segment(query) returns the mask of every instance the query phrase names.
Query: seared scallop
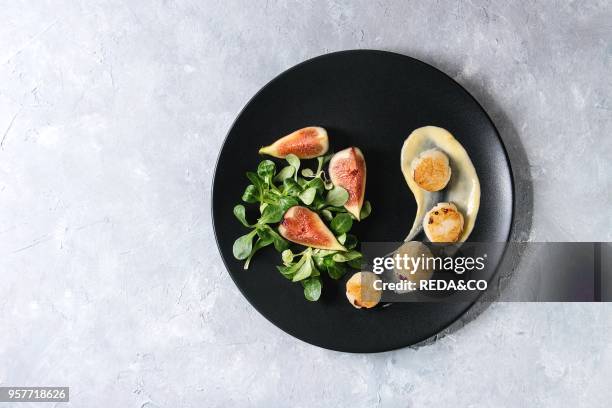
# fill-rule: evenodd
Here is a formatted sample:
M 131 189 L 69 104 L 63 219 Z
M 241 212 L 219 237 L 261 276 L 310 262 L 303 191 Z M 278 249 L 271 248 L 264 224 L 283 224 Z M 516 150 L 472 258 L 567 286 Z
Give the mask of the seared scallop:
M 464 219 L 461 235 L 455 242 L 463 242 L 467 240 L 475 224 L 480 204 L 480 185 L 477 173 L 465 149 L 453 135 L 445 129 L 433 126 L 426 126 L 413 131 L 404 143 L 401 152 L 401 168 L 407 183 L 417 203 L 417 211 L 410 231 L 405 240 L 410 241 L 415 240 L 429 220 L 426 215 L 437 203 L 453 203 Z M 416 164 L 420 164 L 419 158 L 428 152 L 433 149 L 445 155 L 452 170 L 452 176 L 445 187 L 438 191 L 428 191 L 416 182 L 414 168 Z
M 423 220 L 423 227 L 426 235 L 431 242 L 443 242 L 448 243 L 458 241 L 463 230 L 464 222 L 463 216 L 458 210 L 456 206 L 452 203 L 442 202 L 433 207 L 425 216 Z
M 404 280 L 414 282 L 417 288 L 421 281 L 426 281 L 430 279 L 434 271 L 432 266 L 429 260 L 434 258 L 429 248 L 421 242 L 415 241 L 409 241 L 401 245 L 393 254 L 394 257 L 399 255 L 400 259 L 409 258 L 416 259 L 420 258 L 420 262 L 412 263 L 402 263 L 394 265 L 394 280 L 397 282 Z M 395 289 L 395 293 L 405 293 L 411 291 L 407 289 Z
M 350 303 L 356 308 L 371 308 L 377 305 L 380 301 L 382 294 L 380 289 L 376 289 L 374 283 L 381 280 L 378 275 L 372 272 L 357 272 L 346 282 L 346 296 Z
M 412 163 L 413 173 L 413 177 L 418 186 L 427 191 L 434 192 L 439 191 L 445 188 L 449 181 L 451 176 L 451 169 L 448 156 L 440 150 L 433 148 L 422 152 Z

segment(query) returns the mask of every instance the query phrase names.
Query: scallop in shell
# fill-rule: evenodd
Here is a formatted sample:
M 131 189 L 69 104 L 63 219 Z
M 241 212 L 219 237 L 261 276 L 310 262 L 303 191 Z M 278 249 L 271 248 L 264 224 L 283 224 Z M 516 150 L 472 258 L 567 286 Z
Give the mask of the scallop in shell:
M 456 241 L 463 242 L 468 238 L 474 226 L 480 203 L 480 183 L 474 167 L 467 153 L 461 144 L 445 129 L 433 126 L 426 126 L 413 131 L 404 143 L 401 152 L 401 168 L 407 183 L 414 196 L 417 203 L 417 211 L 413 225 L 405 241 L 413 240 L 416 235 L 423 230 L 423 222 L 427 213 L 439 204 L 453 204 L 463 217 L 463 224 L 462 229 Z M 427 182 L 427 173 L 432 178 L 433 188 Z M 447 170 L 444 165 L 449 166 Z

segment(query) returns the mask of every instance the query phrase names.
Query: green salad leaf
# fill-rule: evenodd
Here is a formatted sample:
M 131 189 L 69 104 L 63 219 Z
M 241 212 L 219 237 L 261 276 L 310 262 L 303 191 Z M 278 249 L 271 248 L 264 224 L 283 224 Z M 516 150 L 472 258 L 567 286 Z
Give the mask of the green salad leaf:
M 321 280 L 317 277 L 313 277 L 303 281 L 304 293 L 305 298 L 310 301 L 316 301 L 320 298 L 322 287 Z
M 360 220 L 362 220 L 366 218 L 370 215 L 371 211 L 371 205 L 369 201 L 365 201 L 363 206 L 360 212 Z
M 306 189 L 299 194 L 300 199 L 304 204 L 309 205 L 313 202 L 317 193 L 317 190 L 313 187 L 311 187 Z
M 339 213 L 332 219 L 331 223 L 331 227 L 334 232 L 338 234 L 343 234 L 347 233 L 351 229 L 353 222 L 352 216 L 347 213 Z
M 242 196 L 242 200 L 245 202 L 250 203 L 257 203 L 260 199 L 261 195 L 260 191 L 256 186 L 252 185 L 248 185 L 244 192 Z
M 348 200 L 349 196 L 347 190 L 339 186 L 334 186 L 328 193 L 326 197 L 326 201 L 330 206 L 339 207 L 343 206 Z
M 244 260 L 244 270 L 248 268 L 256 253 L 267 246 L 272 247 L 281 254 L 282 265 L 276 266 L 280 273 L 290 281 L 302 283 L 305 298 L 311 302 L 320 299 L 322 288 L 321 273 L 326 273 L 334 280 L 340 279 L 347 272 L 348 268 L 360 268 L 364 256 L 357 250 L 358 240 L 350 231 L 354 223 L 354 217 L 343 208 L 349 197 L 347 190 L 330 182 L 323 167 L 331 159 L 333 153 L 316 159 L 317 164 L 316 169 L 303 167 L 303 163 L 296 155 L 288 155 L 285 160 L 288 163 L 277 171 L 277 164 L 271 160 L 264 160 L 259 163 L 255 172 L 247 172 L 246 176 L 250 183 L 246 187 L 241 198 L 244 203 L 251 204 L 260 211 L 256 223 L 250 223 L 247 218 L 255 218 L 242 203 L 233 207 L 233 214 L 240 223 L 251 231 L 236 239 L 232 248 L 234 257 L 239 260 Z M 287 210 L 296 205 L 302 205 L 319 214 L 346 250 L 330 250 L 307 247 L 300 252 L 293 249 L 291 244 L 278 233 L 278 226 Z M 361 211 L 360 220 L 366 218 L 371 212 L 371 203 L 366 201 Z
M 246 227 L 251 227 L 251 225 L 247 222 L 246 217 L 246 211 L 244 206 L 242 205 L 236 205 L 233 210 L 233 212 L 236 218 Z
M 298 171 L 300 167 L 300 159 L 296 156 L 294 154 L 290 154 L 286 156 L 286 160 L 295 170 L 296 176 Z
M 242 236 L 237 239 L 236 240 L 233 245 L 233 254 L 236 259 L 241 260 L 247 259 L 251 252 L 253 247 L 252 241 L 254 236 L 256 235 L 256 230 L 254 230 L 249 233 Z
M 273 179 L 273 181 L 277 182 L 281 182 L 293 176 L 295 169 L 294 167 L 289 165 L 281 169 L 281 170 Z

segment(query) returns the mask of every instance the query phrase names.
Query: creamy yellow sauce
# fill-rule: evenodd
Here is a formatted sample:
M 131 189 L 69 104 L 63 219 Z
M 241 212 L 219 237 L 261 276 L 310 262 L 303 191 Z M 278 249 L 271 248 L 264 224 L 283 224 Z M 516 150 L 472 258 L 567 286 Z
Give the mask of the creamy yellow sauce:
M 458 241 L 463 242 L 468 238 L 474 227 L 480 204 L 480 183 L 474 167 L 467 153 L 461 144 L 445 129 L 433 126 L 427 126 L 414 130 L 404 142 L 401 152 L 401 168 L 407 183 L 414 196 L 417 203 L 417 212 L 411 229 L 405 241 L 411 241 L 422 229 L 422 224 L 425 214 L 439 202 L 453 202 L 464 216 L 464 225 L 462 233 Z M 436 192 L 429 192 L 420 188 L 414 180 L 412 164 L 415 158 L 422 152 L 432 148 L 437 148 L 446 154 L 449 158 L 452 173 L 450 181 L 444 190 Z

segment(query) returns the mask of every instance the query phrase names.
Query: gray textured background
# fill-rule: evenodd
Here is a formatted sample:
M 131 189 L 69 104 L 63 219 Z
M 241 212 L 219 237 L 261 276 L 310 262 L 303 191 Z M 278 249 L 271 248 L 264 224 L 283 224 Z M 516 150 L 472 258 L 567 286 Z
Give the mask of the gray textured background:
M 374 355 L 350 355 L 318 349 L 287 336 L 254 311 L 238 292 L 223 267 L 214 242 L 210 216 L 210 192 L 214 162 L 227 129 L 246 101 L 272 77 L 304 59 L 340 49 L 375 48 L 401 52 L 421 59 L 447 72 L 477 97 L 493 117 L 511 150 L 527 152 L 516 168 L 526 190 L 533 175 L 533 228 L 522 236 L 533 240 L 612 240 L 611 196 L 612 18 L 610 1 L 533 2 L 283 1 L 192 1 L 184 2 L 17 2 L 3 1 L 0 28 L 0 385 L 70 385 L 72 406 L 146 407 L 257 406 L 321 406 L 402 406 L 609 406 L 612 398 L 612 306 L 603 304 L 495 304 L 460 330 L 424 347 Z M 531 218 L 528 204 L 519 215 Z

